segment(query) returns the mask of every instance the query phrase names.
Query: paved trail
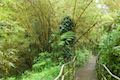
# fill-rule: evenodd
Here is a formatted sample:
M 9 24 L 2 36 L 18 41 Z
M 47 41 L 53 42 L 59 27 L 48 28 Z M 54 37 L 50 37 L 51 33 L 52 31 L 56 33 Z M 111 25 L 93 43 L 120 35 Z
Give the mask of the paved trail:
M 90 58 L 88 63 L 82 68 L 77 71 L 76 75 L 76 79 L 74 80 L 97 80 L 95 70 L 96 60 L 96 56 L 91 56 L 91 58 Z

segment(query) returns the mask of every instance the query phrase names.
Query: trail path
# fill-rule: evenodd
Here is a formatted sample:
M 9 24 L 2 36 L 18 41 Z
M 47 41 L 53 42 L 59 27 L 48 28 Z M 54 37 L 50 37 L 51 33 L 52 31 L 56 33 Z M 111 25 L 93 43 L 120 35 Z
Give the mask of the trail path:
M 75 78 L 77 78 L 74 80 L 97 80 L 95 70 L 96 60 L 96 56 L 92 55 L 89 60 L 89 61 L 84 67 L 79 69 L 76 74 Z

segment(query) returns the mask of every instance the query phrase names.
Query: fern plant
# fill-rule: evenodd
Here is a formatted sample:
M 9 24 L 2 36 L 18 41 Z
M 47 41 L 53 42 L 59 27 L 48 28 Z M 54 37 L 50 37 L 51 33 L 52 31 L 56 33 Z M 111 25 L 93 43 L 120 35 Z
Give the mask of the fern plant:
M 72 56 L 73 55 L 72 51 L 72 47 L 70 46 L 72 46 L 75 39 L 75 34 L 73 30 L 74 28 L 74 24 L 72 20 L 69 16 L 65 16 L 67 17 L 64 17 L 60 24 L 59 28 L 59 32 L 58 32 L 57 36 L 54 36 L 58 38 L 57 39 L 56 41 L 52 43 L 54 51 L 58 53 L 54 54 L 56 56 L 54 57 L 58 57 L 56 58 L 63 56 L 61 57 L 65 59 L 63 60 L 69 60 Z

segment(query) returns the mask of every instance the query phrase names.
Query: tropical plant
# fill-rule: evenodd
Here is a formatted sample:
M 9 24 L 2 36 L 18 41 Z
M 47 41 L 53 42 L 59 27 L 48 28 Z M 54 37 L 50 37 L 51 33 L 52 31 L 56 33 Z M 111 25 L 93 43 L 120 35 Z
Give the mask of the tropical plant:
M 11 3 L 9 7 L 11 7 L 14 13 L 13 15 L 12 13 L 12 18 L 13 20 L 18 22 L 18 24 L 22 26 L 25 29 L 26 33 L 31 39 L 30 41 L 34 44 L 32 44 L 33 47 L 31 48 L 38 48 L 39 51 L 44 51 L 48 50 L 49 52 L 50 48 L 49 39 L 51 35 L 51 32 L 56 25 L 56 23 L 54 19 L 53 12 L 50 4 L 47 0 L 43 1 L 39 0 L 34 1 L 28 0 L 22 0 L 20 1 L 16 1 L 13 3 Z
M 99 59 L 100 63 L 104 64 L 109 68 L 112 73 L 120 77 L 119 74 L 120 76 L 119 71 L 120 73 L 120 67 L 119 69 L 120 63 L 119 65 L 120 59 L 119 60 L 120 54 L 120 38 L 119 34 L 120 36 L 120 31 L 118 30 L 114 30 L 109 33 L 105 33 L 107 34 L 104 36 L 103 35 L 102 42 L 100 44 L 99 48 L 100 50 L 100 61 Z M 105 72 L 106 74 L 107 79 L 111 80 L 115 80 L 111 77 Z
M 91 51 L 88 50 L 84 48 L 85 49 L 82 49 L 76 50 L 76 54 L 75 52 L 76 56 L 76 66 L 79 67 L 83 66 L 87 61 L 88 60 L 90 55 L 92 54 Z
M 58 51 L 61 53 L 54 56 L 58 57 L 57 58 L 61 56 L 61 54 L 64 59 L 65 60 L 69 60 L 70 59 L 72 55 L 74 55 L 72 51 L 72 48 L 74 44 L 73 45 L 75 38 L 75 33 L 73 32 L 74 26 L 74 24 L 72 20 L 69 16 L 67 16 L 63 18 L 61 22 L 59 27 L 59 31 L 57 36 L 55 36 L 55 40 L 57 37 L 57 40 L 56 41 L 52 43 L 53 47 L 53 48 L 55 52 Z

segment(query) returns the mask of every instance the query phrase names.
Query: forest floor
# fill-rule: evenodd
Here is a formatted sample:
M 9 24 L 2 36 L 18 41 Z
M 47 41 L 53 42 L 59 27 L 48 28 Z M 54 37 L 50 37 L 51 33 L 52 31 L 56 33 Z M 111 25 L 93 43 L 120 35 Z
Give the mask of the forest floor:
M 78 69 L 77 74 L 76 72 L 75 80 L 97 80 L 95 69 L 96 61 L 96 56 L 92 55 L 89 60 L 87 64 L 82 68 Z

